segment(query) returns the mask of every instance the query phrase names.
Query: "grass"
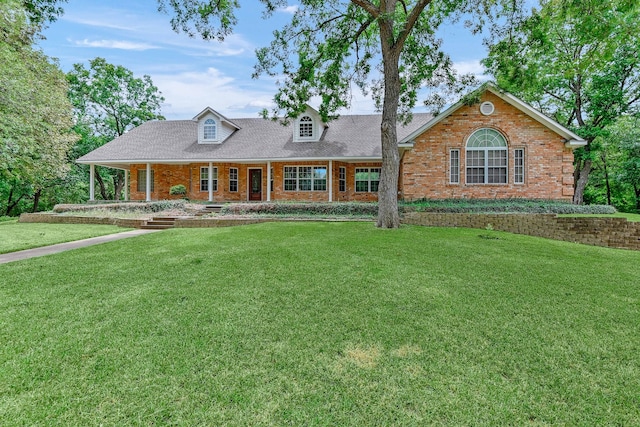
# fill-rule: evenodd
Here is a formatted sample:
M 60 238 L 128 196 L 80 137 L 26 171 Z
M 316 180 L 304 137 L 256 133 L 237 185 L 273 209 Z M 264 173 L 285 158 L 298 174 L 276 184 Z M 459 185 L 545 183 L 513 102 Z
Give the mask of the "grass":
M 559 215 L 557 216 L 572 217 L 614 217 L 625 218 L 631 222 L 640 222 L 640 214 L 618 212 L 613 214 L 567 214 Z
M 4 222 L 0 222 L 0 254 L 50 245 L 125 231 L 129 229 L 120 228 L 116 226 L 104 225 L 81 225 L 59 224 L 25 223 L 20 223 L 16 221 L 8 221 Z
M 639 253 L 580 245 L 490 231 L 496 239 L 480 239 L 483 230 L 404 227 L 396 231 L 375 229 L 370 223 L 271 223 L 223 229 L 177 229 L 0 266 L 0 425 L 440 425 L 640 425 L 640 314 Z

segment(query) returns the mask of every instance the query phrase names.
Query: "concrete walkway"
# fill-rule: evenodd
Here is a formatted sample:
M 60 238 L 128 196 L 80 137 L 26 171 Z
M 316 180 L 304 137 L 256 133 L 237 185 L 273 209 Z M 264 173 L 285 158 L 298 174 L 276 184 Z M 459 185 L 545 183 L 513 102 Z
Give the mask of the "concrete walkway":
M 137 229 L 135 230 L 112 234 L 63 243 L 15 252 L 4 254 L 0 254 L 0 264 L 36 257 L 57 253 L 65 251 L 94 245 L 150 233 L 156 232 L 161 230 L 147 230 Z

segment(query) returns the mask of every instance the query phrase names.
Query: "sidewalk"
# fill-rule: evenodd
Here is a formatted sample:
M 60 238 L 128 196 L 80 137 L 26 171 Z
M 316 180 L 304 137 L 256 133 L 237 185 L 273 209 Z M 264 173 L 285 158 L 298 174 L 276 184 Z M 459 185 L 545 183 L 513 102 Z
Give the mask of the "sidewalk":
M 94 245 L 150 233 L 156 232 L 161 230 L 145 230 L 137 229 L 135 230 L 96 237 L 81 240 L 63 243 L 53 245 L 30 249 L 4 254 L 0 254 L 0 264 L 57 253 L 65 251 Z

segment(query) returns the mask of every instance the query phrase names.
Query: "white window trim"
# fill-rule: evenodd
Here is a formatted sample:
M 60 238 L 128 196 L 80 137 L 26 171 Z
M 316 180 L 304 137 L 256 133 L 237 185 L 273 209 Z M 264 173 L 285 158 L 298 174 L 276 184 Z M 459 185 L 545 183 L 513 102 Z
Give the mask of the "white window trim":
M 341 192 L 346 192 L 347 190 L 347 172 L 346 167 L 340 165 L 339 170 L 339 182 L 338 191 Z M 344 188 L 342 191 L 340 188 L 344 183 Z
M 518 148 L 514 148 L 514 184 L 519 185 L 524 185 L 526 181 L 526 164 L 525 155 L 526 157 L 525 149 L 522 147 Z M 515 154 L 519 151 L 522 153 L 521 156 L 522 165 L 520 166 L 516 165 L 516 161 L 518 160 L 518 156 Z M 522 167 L 521 177 L 521 181 L 517 181 L 518 175 L 520 175 L 516 172 L 518 167 Z
M 302 141 L 311 141 L 316 139 L 316 121 L 310 114 L 305 114 L 297 120 L 296 127 L 296 134 L 297 140 Z M 305 118 L 309 118 L 310 122 L 305 121 L 303 124 L 311 126 L 311 136 L 301 136 L 301 127 Z
M 213 117 L 209 116 L 209 117 L 205 119 L 202 123 L 202 129 L 201 133 L 202 137 L 201 143 L 219 143 L 220 126 L 220 122 Z M 206 138 L 206 130 L 207 126 L 214 126 L 215 134 L 213 138 Z M 213 124 L 207 124 L 209 120 L 213 121 Z
M 495 129 L 491 128 L 479 128 L 470 134 L 465 145 L 465 184 L 470 185 L 509 185 L 509 150 L 507 139 L 502 133 Z M 498 166 L 505 170 L 505 182 L 497 183 L 488 183 L 489 172 L 489 168 L 493 168 L 497 167 L 488 165 L 489 152 L 494 151 L 501 151 L 505 152 L 505 166 Z M 499 134 L 505 142 L 505 146 L 501 147 L 468 147 L 468 144 L 471 139 L 476 133 L 487 129 L 495 132 Z M 477 166 L 469 166 L 468 164 L 470 151 L 480 152 L 480 151 L 484 152 L 484 182 L 481 183 L 469 182 L 469 175 L 468 170 L 471 168 L 481 168 Z
M 371 180 L 371 170 L 378 170 L 379 175 L 381 179 L 382 167 L 363 167 L 359 168 L 355 168 L 354 173 L 354 191 L 357 193 L 378 193 L 379 190 L 373 191 L 371 189 L 371 182 L 375 182 L 375 180 Z M 362 191 L 357 189 L 357 182 L 366 182 L 363 180 L 357 180 L 357 176 L 358 171 L 366 170 L 368 174 L 367 185 L 367 191 Z M 378 179 L 378 189 L 379 187 L 380 179 Z
M 449 184 L 454 184 L 456 185 L 460 184 L 460 166 L 461 162 L 460 149 L 449 149 Z M 456 153 L 457 167 L 456 175 L 457 181 L 452 181 L 454 169 L 453 160 L 454 158 L 452 153 Z
M 209 179 L 208 175 L 209 169 L 208 165 L 200 168 L 200 187 L 199 192 L 208 192 L 210 189 L 203 189 L 202 183 L 205 182 L 209 185 Z M 213 166 L 212 171 L 212 176 L 211 180 L 213 189 L 212 192 L 217 192 L 218 178 L 218 168 Z
M 229 175 L 228 179 L 229 183 L 229 192 L 236 193 L 239 191 L 239 170 L 238 168 L 230 167 L 229 170 Z M 231 182 L 235 182 L 235 190 L 232 190 Z M 232 170 L 235 170 L 235 179 L 232 178 Z
M 324 165 L 287 165 L 283 167 L 283 191 L 288 192 L 328 192 L 329 176 L 329 170 L 328 166 Z M 311 179 L 311 190 L 301 190 L 299 182 L 300 180 L 299 168 L 304 168 L 306 167 L 311 168 L 311 178 L 301 178 L 304 179 Z M 316 179 L 314 176 L 314 168 L 324 168 L 326 171 L 326 175 L 324 179 L 325 183 L 325 189 L 321 190 L 316 190 L 314 183 L 316 181 L 324 181 L 321 179 Z M 286 168 L 296 168 L 296 176 L 295 180 L 296 184 L 296 189 L 292 190 L 287 190 L 285 183 L 288 180 L 292 180 L 295 178 L 286 178 Z

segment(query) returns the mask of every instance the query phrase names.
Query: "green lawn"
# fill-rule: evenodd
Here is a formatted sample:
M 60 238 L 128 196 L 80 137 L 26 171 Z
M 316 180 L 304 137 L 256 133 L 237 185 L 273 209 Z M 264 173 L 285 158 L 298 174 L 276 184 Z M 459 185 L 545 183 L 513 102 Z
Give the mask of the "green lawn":
M 217 229 L 176 229 L 0 266 L 0 425 L 358 425 L 640 425 L 640 253 L 580 245 L 510 234 L 477 230 L 406 227 L 396 231 L 379 230 L 369 223 L 269 223 Z
M 5 222 L 0 222 L 0 254 L 49 245 L 82 239 L 126 231 L 129 230 L 120 227 L 108 225 L 81 225 L 59 224 L 27 223 L 19 223 L 16 221 L 9 221 Z

